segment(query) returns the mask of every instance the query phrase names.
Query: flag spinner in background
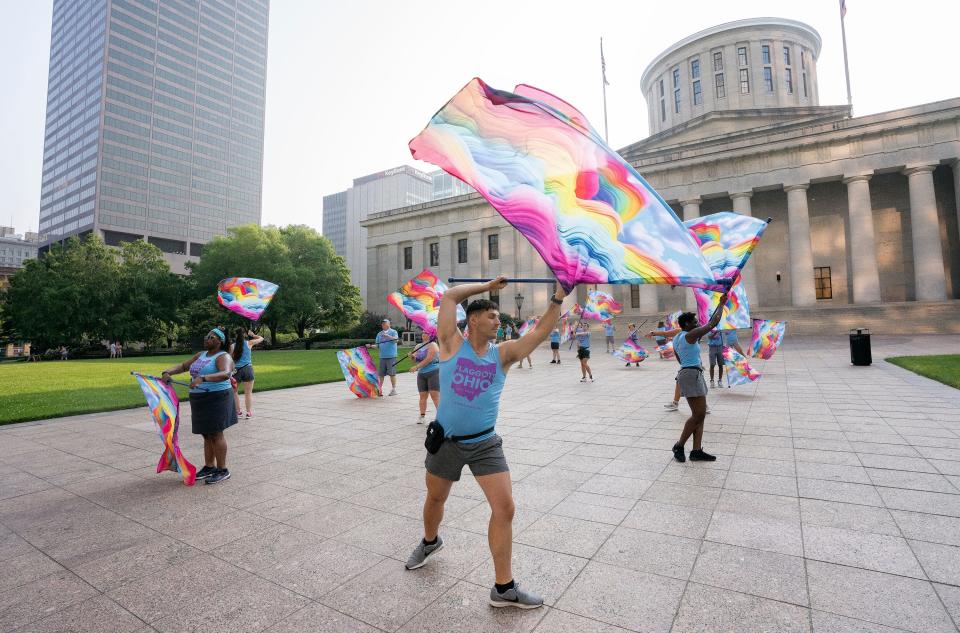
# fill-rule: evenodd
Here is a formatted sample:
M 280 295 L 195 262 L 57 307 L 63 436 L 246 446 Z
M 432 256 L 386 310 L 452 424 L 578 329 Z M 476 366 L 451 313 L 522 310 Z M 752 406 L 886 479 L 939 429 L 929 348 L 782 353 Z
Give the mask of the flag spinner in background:
M 338 351 L 337 358 L 349 389 L 359 398 L 372 398 L 381 396 L 377 369 L 365 347 L 361 346 L 355 348 Z
M 220 281 L 218 285 L 218 300 L 221 305 L 231 311 L 253 321 L 259 320 L 273 298 L 279 286 L 269 281 L 246 277 L 230 277 Z
M 766 360 L 770 359 L 781 344 L 785 333 L 786 321 L 782 321 L 753 319 L 752 324 L 752 336 L 748 351 L 750 356 Z
M 191 486 L 195 484 L 196 468 L 182 454 L 178 441 L 179 421 L 179 400 L 173 386 L 165 383 L 158 377 L 132 372 L 138 383 L 145 397 L 153 419 L 156 424 L 164 449 L 156 468 L 157 474 L 168 470 L 181 474 L 184 484 Z
M 491 88 L 479 79 L 473 79 L 433 116 L 426 128 L 409 143 L 413 157 L 436 165 L 474 187 L 512 225 L 530 241 L 567 292 L 578 283 L 666 284 L 707 287 L 715 284 L 714 277 L 689 231 L 665 202 L 626 161 L 608 147 L 580 112 L 552 94 L 522 84 L 512 93 Z

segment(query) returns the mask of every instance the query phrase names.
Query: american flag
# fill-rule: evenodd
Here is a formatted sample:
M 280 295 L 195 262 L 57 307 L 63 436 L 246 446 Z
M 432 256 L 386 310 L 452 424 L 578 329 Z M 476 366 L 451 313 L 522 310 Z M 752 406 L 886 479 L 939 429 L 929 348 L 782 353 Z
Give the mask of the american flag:
M 611 85 L 607 79 L 606 74 L 606 67 L 604 55 L 603 53 L 602 38 L 601 39 L 600 45 L 601 51 L 601 62 L 603 79 L 604 85 Z

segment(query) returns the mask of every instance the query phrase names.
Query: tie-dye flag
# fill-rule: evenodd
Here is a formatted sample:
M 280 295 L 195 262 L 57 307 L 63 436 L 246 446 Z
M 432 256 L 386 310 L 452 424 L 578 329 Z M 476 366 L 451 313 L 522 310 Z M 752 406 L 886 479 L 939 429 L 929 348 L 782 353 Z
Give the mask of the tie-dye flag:
M 273 298 L 279 286 L 271 282 L 253 278 L 239 277 L 232 277 L 221 280 L 218 285 L 218 301 L 223 307 L 244 317 L 255 321 L 259 319 Z
M 746 384 L 758 380 L 761 376 L 757 371 L 751 368 L 746 358 L 738 352 L 733 347 L 723 347 L 723 357 L 725 361 L 725 370 L 728 386 L 732 386 Z
M 739 277 L 731 288 L 727 302 L 723 309 L 721 319 L 717 328 L 723 330 L 747 328 L 751 326 L 749 310 L 749 303 L 745 289 Z M 707 323 L 718 305 L 722 293 L 713 291 L 693 288 L 697 305 L 698 319 L 701 324 Z
M 521 338 L 533 330 L 539 321 L 539 317 L 532 317 L 521 323 L 518 327 L 518 332 Z
M 680 329 L 679 323 L 678 321 L 679 317 L 682 313 L 682 311 L 676 311 L 666 316 L 665 323 L 664 327 L 668 330 Z
M 433 272 L 425 268 L 415 277 L 407 282 L 397 291 L 390 293 L 387 297 L 387 301 L 403 313 L 410 320 L 431 336 L 436 336 L 440 301 L 448 286 L 439 280 Z M 457 305 L 457 322 L 466 319 L 466 314 L 462 306 Z
M 156 468 L 156 472 L 172 471 L 180 473 L 185 484 L 189 486 L 195 485 L 196 468 L 183 456 L 178 443 L 179 417 L 179 399 L 172 385 L 167 384 L 157 377 L 133 373 L 145 397 L 160 436 L 164 449 Z
M 618 350 L 613 353 L 613 356 L 628 363 L 639 363 L 646 359 L 648 355 L 645 349 L 636 341 L 628 337 Z
M 594 290 L 589 292 L 587 301 L 582 311 L 582 318 L 604 321 L 610 319 L 615 315 L 622 313 L 622 306 L 610 295 L 601 291 Z
M 706 286 L 714 284 L 713 276 L 692 235 L 654 189 L 593 130 L 582 113 L 555 96 L 528 86 L 518 86 L 515 93 L 493 89 L 479 79 L 473 79 L 433 116 L 425 129 L 409 143 L 413 157 L 436 165 L 475 188 L 514 227 L 527 238 L 568 292 L 578 283 L 659 284 Z
M 693 219 L 684 222 L 697 242 L 717 282 L 726 281 L 726 284 L 715 284 L 708 289 L 722 291 L 737 279 L 759 241 L 767 226 L 767 221 L 756 218 L 731 212 L 720 212 Z
M 748 351 L 749 354 L 753 357 L 767 360 L 771 358 L 782 342 L 785 332 L 786 322 L 782 321 L 753 319 L 752 324 L 752 337 Z
M 662 345 L 657 345 L 655 349 L 658 353 L 662 359 L 667 359 L 674 358 L 675 354 L 672 340 L 668 340 Z
M 573 325 L 569 316 L 569 311 L 565 316 L 561 317 L 559 326 L 560 336 L 560 344 L 565 343 L 569 341 L 573 334 Z
M 337 358 L 349 388 L 358 398 L 368 398 L 377 397 L 381 395 L 377 370 L 366 348 L 361 346 L 355 348 L 338 351 Z

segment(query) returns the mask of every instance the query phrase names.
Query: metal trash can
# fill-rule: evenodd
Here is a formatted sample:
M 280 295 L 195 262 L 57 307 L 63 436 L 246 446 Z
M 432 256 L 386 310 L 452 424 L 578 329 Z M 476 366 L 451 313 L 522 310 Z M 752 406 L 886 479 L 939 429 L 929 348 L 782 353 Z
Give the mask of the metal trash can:
M 867 366 L 871 365 L 872 361 L 870 339 L 870 330 L 863 328 L 851 329 L 849 335 L 849 339 L 851 359 L 851 363 L 856 366 Z

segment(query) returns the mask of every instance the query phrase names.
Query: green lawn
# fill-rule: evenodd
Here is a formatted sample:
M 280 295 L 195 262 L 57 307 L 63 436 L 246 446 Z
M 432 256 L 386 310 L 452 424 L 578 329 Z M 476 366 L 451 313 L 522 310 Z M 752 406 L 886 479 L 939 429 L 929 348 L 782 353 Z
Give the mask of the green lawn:
M 892 357 L 885 359 L 889 362 L 921 375 L 956 388 L 960 390 L 960 355 L 908 356 Z
M 131 371 L 157 375 L 165 368 L 189 357 L 165 356 L 112 359 L 4 363 L 0 364 L 0 424 L 77 414 L 145 406 L 144 398 Z M 308 351 L 255 351 L 253 357 L 256 376 L 255 391 L 261 391 L 344 380 L 336 356 L 336 350 L 312 350 Z M 398 372 L 408 369 L 411 361 L 405 360 L 398 367 Z M 186 387 L 176 387 L 181 399 L 186 399 Z M 188 382 L 189 374 L 182 374 L 176 378 Z M 371 356 L 377 361 L 376 350 L 371 350 Z M 401 349 L 401 356 L 407 352 Z

